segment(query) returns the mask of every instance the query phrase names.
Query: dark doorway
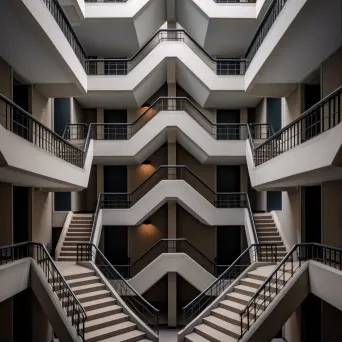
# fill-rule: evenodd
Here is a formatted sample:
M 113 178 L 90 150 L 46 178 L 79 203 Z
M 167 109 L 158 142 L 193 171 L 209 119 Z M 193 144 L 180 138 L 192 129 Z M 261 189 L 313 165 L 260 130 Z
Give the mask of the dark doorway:
M 104 130 L 104 139 L 107 140 L 126 140 L 127 138 L 127 110 L 104 110 L 104 123 L 109 125 L 105 125 Z M 116 124 L 111 124 L 114 123 Z
M 29 197 L 29 188 L 14 186 L 13 189 L 13 242 L 14 244 L 27 241 L 29 240 L 29 204 L 30 206 Z
M 128 265 L 128 230 L 126 226 L 104 226 L 104 254 L 111 264 L 116 265 Z
M 225 265 L 217 268 L 218 273 L 222 273 L 227 267 L 225 266 L 232 264 L 238 257 L 241 253 L 241 226 L 217 226 L 217 254 L 216 261 L 217 265 Z
M 321 118 L 320 120 L 321 113 L 318 111 L 305 119 L 305 132 L 303 135 L 303 141 L 307 140 L 321 133 Z M 321 89 L 320 85 L 314 85 L 304 84 L 304 109 L 305 111 L 309 109 L 321 100 Z
M 29 112 L 29 85 L 24 85 L 15 80 L 14 79 L 13 90 L 13 102 L 27 112 Z M 24 115 L 18 110 L 14 109 L 13 112 L 13 132 L 21 137 L 25 139 L 29 139 L 29 122 L 28 117 Z
M 125 193 L 127 192 L 127 166 L 104 166 L 104 192 L 108 192 Z
M 304 212 L 302 216 L 304 221 L 303 224 L 304 229 L 303 236 L 303 242 L 312 242 L 321 243 L 321 185 L 316 186 L 304 187 Z
M 29 288 L 17 294 L 13 298 L 13 342 L 20 342 L 24 341 L 31 342 L 32 340 L 32 325 L 31 321 L 32 311 L 32 298 L 33 294 L 31 288 Z
M 322 341 L 321 337 L 322 335 L 321 321 L 322 311 L 322 300 L 314 295 L 310 293 L 301 304 L 301 341 L 303 342 Z
M 229 193 L 233 192 L 236 193 L 240 192 L 240 165 L 226 165 L 224 166 L 217 166 L 217 183 L 216 187 L 217 189 L 217 193 Z M 227 194 L 217 194 L 217 204 L 222 208 L 226 208 L 231 207 L 238 206 L 239 197 L 233 198 Z
M 54 131 L 58 134 L 62 136 L 64 132 L 66 127 L 70 122 L 70 99 L 68 98 L 55 98 L 54 101 Z
M 217 140 L 240 140 L 240 110 L 217 110 L 217 124 L 219 124 L 217 127 Z M 223 125 L 227 123 L 228 125 Z
M 271 125 L 275 133 L 281 129 L 282 123 L 282 117 L 281 119 L 282 114 L 281 103 L 281 98 L 267 98 L 267 123 Z
M 278 191 L 268 191 L 267 194 L 267 211 L 269 212 L 275 210 L 282 210 L 282 192 Z

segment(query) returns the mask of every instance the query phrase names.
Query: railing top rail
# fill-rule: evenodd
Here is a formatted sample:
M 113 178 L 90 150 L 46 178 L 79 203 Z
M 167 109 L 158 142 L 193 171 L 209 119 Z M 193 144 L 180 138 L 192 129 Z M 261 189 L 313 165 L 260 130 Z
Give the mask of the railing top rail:
M 38 125 L 42 127 L 57 139 L 61 141 L 67 145 L 72 148 L 81 151 L 79 152 L 83 152 L 82 150 L 75 146 L 70 143 L 62 137 L 55 132 L 51 130 L 51 129 L 47 127 L 38 120 L 31 114 L 20 107 L 11 100 L 6 97 L 2 94 L 0 92 L 0 99 L 17 110 L 23 115 L 27 117 Z
M 227 273 L 229 273 L 232 268 L 238 263 L 240 259 L 248 253 L 252 248 L 260 246 L 260 247 L 265 246 L 277 246 L 273 244 L 252 244 L 223 272 L 217 279 L 204 290 L 189 303 L 181 309 L 185 310 L 189 308 L 194 303 L 199 299 L 204 296 L 207 291 L 214 286 L 221 280 L 225 277 Z
M 48 259 L 51 263 L 54 269 L 57 273 L 63 283 L 63 284 L 68 290 L 75 301 L 77 303 L 84 314 L 85 318 L 87 318 L 87 316 L 84 308 L 80 302 L 77 298 L 72 290 L 60 272 L 57 266 L 44 245 L 45 244 L 28 241 L 20 243 L 11 245 L 3 246 L 0 247 L 0 250 L 18 247 L 26 245 L 33 245 L 41 247 L 44 251 L 45 252 Z
M 80 49 L 85 57 L 87 56 L 85 51 L 80 41 L 77 36 L 77 35 L 70 22 L 62 6 L 60 5 L 58 0 L 52 0 L 59 10 L 68 27 L 68 28 L 72 33 L 75 40 L 79 46 Z
M 245 195 L 248 193 L 242 192 L 216 192 L 213 190 L 206 184 L 194 173 L 186 166 L 184 165 L 161 165 L 146 179 L 131 192 L 129 194 L 128 192 L 124 193 L 114 193 L 116 192 L 110 193 L 101 193 L 101 195 L 131 195 L 144 185 L 147 182 L 160 170 L 162 169 L 173 168 L 179 168 L 185 169 L 191 173 L 196 179 L 215 195 Z
M 111 269 L 120 279 L 120 280 L 124 282 L 134 294 L 138 297 L 149 307 L 155 312 L 157 313 L 160 311 L 156 308 L 145 299 L 128 283 L 122 276 L 112 265 L 98 248 L 93 243 L 89 243 L 87 244 L 78 244 L 78 246 L 87 245 L 89 245 L 95 248 L 96 251 L 107 264 L 108 262 L 108 264 Z
M 258 35 L 260 32 L 272 10 L 277 0 L 273 0 L 271 4 L 269 6 L 263 17 L 263 18 L 258 26 L 258 27 L 245 54 L 245 58 L 247 59 L 247 56 L 252 48 L 252 47 L 256 40 Z
M 278 137 L 284 132 L 288 129 L 290 128 L 307 116 L 308 116 L 317 109 L 326 103 L 337 95 L 337 94 L 342 92 L 342 86 L 341 86 L 335 90 L 331 93 L 326 96 L 321 100 L 301 114 L 299 117 L 294 120 L 277 132 L 270 137 L 261 144 L 254 149 L 256 150 L 260 148 L 268 143 Z
M 342 252 L 342 248 L 339 248 L 331 246 L 321 244 L 317 243 L 301 243 L 293 246 L 290 251 L 286 254 L 284 258 L 280 261 L 275 269 L 270 275 L 264 282 L 246 305 L 244 310 L 240 313 L 241 316 L 244 312 L 252 303 L 259 295 L 261 291 L 265 288 L 270 281 L 272 281 L 273 276 L 277 273 L 284 264 L 291 256 L 295 250 L 299 247 L 304 246 L 314 246 L 331 249 L 337 251 Z
M 112 58 L 104 59 L 93 59 L 87 58 L 86 60 L 87 62 L 91 61 L 102 62 L 130 62 L 134 60 L 153 40 L 158 34 L 163 32 L 178 33 L 182 33 L 186 35 L 206 56 L 214 62 L 237 61 L 243 62 L 247 60 L 244 58 L 218 58 L 218 59 L 213 57 L 200 46 L 191 36 L 186 30 L 182 29 L 159 29 L 159 30 L 155 32 L 151 38 L 130 58 L 118 58 L 110 59 Z

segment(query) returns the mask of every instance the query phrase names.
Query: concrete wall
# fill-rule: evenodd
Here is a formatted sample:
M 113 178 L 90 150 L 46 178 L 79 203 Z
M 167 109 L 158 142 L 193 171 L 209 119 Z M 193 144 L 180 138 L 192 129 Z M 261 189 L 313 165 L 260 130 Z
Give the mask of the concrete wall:
M 321 80 L 322 98 L 326 96 L 342 85 L 342 67 L 341 63 L 342 57 L 342 48 L 340 48 L 326 60 L 322 63 L 321 70 Z
M 0 183 L 0 214 L 1 218 L 0 241 L 0 246 L 8 245 L 13 243 L 13 231 L 12 233 L 13 225 L 12 210 L 13 192 L 13 188 L 11 184 L 4 183 Z
M 12 98 L 12 90 L 13 82 L 12 69 L 10 65 L 4 60 L 0 57 L 0 93 L 9 98 Z
M 342 190 L 342 182 L 340 179 L 339 181 L 335 181 L 323 183 L 321 188 L 322 194 L 321 205 L 322 203 L 322 243 L 324 244 L 342 248 L 342 204 L 341 200 Z
M 267 121 L 267 99 L 265 98 L 260 101 L 260 103 L 256 106 L 255 115 L 255 123 L 266 123 Z
M 71 98 L 70 101 L 70 123 L 83 123 L 85 122 L 84 117 L 84 110 L 75 98 Z
M 136 226 L 132 226 L 128 227 L 128 254 L 131 259 L 131 264 L 135 261 L 150 248 L 162 238 L 167 238 L 167 204 L 164 205 L 152 215 L 149 218 L 151 224 L 143 224 Z
M 216 227 L 204 225 L 195 218 L 183 208 L 179 205 L 177 205 L 177 238 L 185 238 L 191 242 L 194 246 L 210 259 L 213 260 L 216 256 Z

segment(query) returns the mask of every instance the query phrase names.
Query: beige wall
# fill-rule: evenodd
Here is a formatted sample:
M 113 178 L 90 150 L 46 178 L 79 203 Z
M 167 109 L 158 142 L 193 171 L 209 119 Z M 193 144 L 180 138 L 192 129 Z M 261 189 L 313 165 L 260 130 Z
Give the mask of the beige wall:
M 32 86 L 31 89 L 31 96 L 28 98 L 31 98 L 31 109 L 33 116 L 37 119 L 43 124 L 49 128 L 53 127 L 52 126 L 52 112 L 51 99 L 49 99 L 44 96 L 38 92 L 34 86 Z
M 302 85 L 298 85 L 296 89 L 287 97 L 286 98 L 282 98 L 282 127 L 283 127 L 290 123 L 303 113 L 304 105 L 304 94 L 303 87 Z
M 184 209 L 179 205 L 177 205 L 177 238 L 184 238 L 188 240 L 198 249 L 210 259 L 213 260 L 216 256 L 216 227 L 210 226 L 205 225 L 200 222 Z
M 71 195 L 71 211 L 76 212 L 81 212 L 84 210 L 85 204 L 85 192 L 84 190 L 82 191 L 72 192 Z
M 342 180 L 323 183 L 322 186 L 322 225 L 323 228 L 322 241 L 323 244 L 329 245 L 341 248 L 342 246 L 342 203 L 341 199 L 342 193 Z
M 216 165 L 204 165 L 199 163 L 188 151 L 178 144 L 177 147 L 177 164 L 186 166 L 194 173 L 209 187 L 214 191 L 216 191 Z
M 167 237 L 167 228 L 168 230 L 167 221 L 167 204 L 166 204 L 149 217 L 150 224 L 143 224 L 138 226 L 134 226 L 128 227 L 128 253 L 132 263 L 136 260 L 145 252 L 156 243 L 161 239 Z
M 84 123 L 84 111 L 80 104 L 79 104 L 75 98 L 71 98 L 70 101 L 70 123 Z
M 150 165 L 136 165 L 127 167 L 127 182 L 128 192 L 132 192 L 136 188 L 145 180 L 152 175 L 159 166 L 168 164 L 167 155 L 167 144 L 165 144 L 160 148 L 152 155 L 147 160 L 150 161 Z
M 13 240 L 12 229 L 13 224 L 12 215 L 13 188 L 11 184 L 5 183 L 0 183 L 0 215 L 1 219 L 0 240 L 0 246 L 9 245 L 7 244 L 12 244 Z
M 31 241 L 42 243 L 46 245 L 51 243 L 52 239 L 52 193 L 42 192 L 36 189 L 31 189 L 31 201 L 32 205 L 31 220 Z
M 0 57 L 0 93 L 9 98 L 12 98 L 12 89 L 13 85 L 12 70 L 11 66 L 8 64 Z
M 342 58 L 342 48 L 341 48 L 335 52 L 335 53 L 322 63 L 321 70 L 322 98 L 326 96 L 342 85 L 342 66 L 341 62 Z
M 265 98 L 260 101 L 260 102 L 257 106 L 255 112 L 255 123 L 266 123 L 267 121 L 267 99 Z

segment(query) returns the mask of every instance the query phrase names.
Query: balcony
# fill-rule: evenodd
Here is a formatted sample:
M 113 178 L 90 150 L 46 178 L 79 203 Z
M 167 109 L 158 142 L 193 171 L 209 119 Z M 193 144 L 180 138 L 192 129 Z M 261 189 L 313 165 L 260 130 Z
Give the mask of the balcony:
M 341 122 L 342 116 L 342 87 L 340 87 L 301 115 L 301 116 L 268 139 L 258 147 L 254 147 L 252 142 L 247 145 L 247 162 L 252 186 L 258 189 L 267 190 L 285 189 L 292 187 L 316 184 L 342 178 L 342 126 Z
M 21 186 L 27 186 L 39 188 L 56 189 L 56 191 L 81 190 L 87 186 L 93 155 L 93 143 L 89 144 L 86 152 L 77 148 L 42 124 L 31 115 L 2 95 L 0 93 L 0 181 L 10 183 Z
M 157 100 L 132 123 L 90 124 L 72 124 L 67 126 L 64 137 L 72 143 L 83 143 L 94 139 L 94 164 L 140 164 L 161 147 L 167 141 L 169 133 L 174 132 L 177 141 L 196 158 L 199 162 L 209 164 L 246 164 L 246 140 L 250 134 L 257 145 L 272 135 L 272 127 L 267 124 L 220 124 L 212 123 L 189 99 L 182 97 L 175 98 L 169 97 L 162 97 Z

